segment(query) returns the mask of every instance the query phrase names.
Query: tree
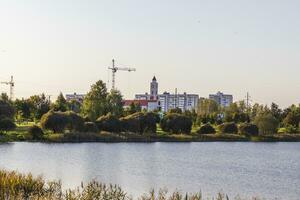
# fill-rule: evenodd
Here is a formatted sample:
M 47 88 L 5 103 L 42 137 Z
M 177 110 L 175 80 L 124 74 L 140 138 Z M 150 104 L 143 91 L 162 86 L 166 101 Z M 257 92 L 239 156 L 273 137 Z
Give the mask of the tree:
M 82 105 L 80 102 L 74 99 L 70 100 L 68 103 L 67 101 L 68 109 L 68 110 L 72 111 L 76 113 L 80 113 Z
M 286 127 L 288 126 L 292 126 L 296 128 L 300 127 L 299 126 L 300 120 L 300 104 L 298 107 L 294 105 L 292 105 L 289 109 L 289 111 L 285 118 L 284 117 L 283 123 Z
M 219 113 L 220 112 L 220 108 L 217 102 L 213 100 L 207 99 L 200 99 L 198 107 L 198 115 L 208 115 L 216 113 Z
M 67 111 L 67 112 L 62 113 L 68 117 L 68 123 L 66 128 L 70 130 L 71 131 L 79 131 L 79 132 L 84 130 L 84 120 L 81 116 L 76 113 L 71 111 Z
M 106 115 L 102 116 L 98 118 L 96 122 L 98 129 L 102 131 L 115 132 L 117 133 L 121 131 L 121 123 L 119 119 L 110 113 L 109 113 Z
M 33 105 L 31 114 L 33 119 L 38 120 L 40 120 L 43 115 L 47 113 L 50 109 L 50 103 L 49 99 L 46 98 L 45 94 L 40 94 L 42 95 L 36 95 L 32 96 L 29 98 L 29 102 Z
M 87 116 L 93 121 L 94 121 L 99 117 L 107 114 L 109 109 L 108 108 L 107 98 L 108 94 L 107 90 L 106 85 L 103 81 L 99 80 L 94 84 L 91 87 L 90 91 L 89 91 L 84 99 L 83 104 L 82 110 L 83 114 Z
M 250 118 L 247 112 L 247 107 L 244 101 L 240 101 L 240 102 L 231 103 L 229 107 L 225 109 L 225 121 L 228 122 L 233 122 L 237 123 L 242 122 L 249 122 L 250 120 Z
M 14 106 L 16 110 L 17 119 L 22 120 L 20 121 L 27 120 L 33 120 L 32 117 L 33 106 L 31 102 L 27 99 L 16 99 L 14 103 Z
M 1 98 L 0 101 L 0 118 L 8 118 L 13 119 L 15 114 L 15 110 L 11 102 L 6 99 Z
M 121 91 L 116 90 L 112 90 L 108 96 L 107 99 L 109 108 L 108 111 L 113 115 L 117 117 L 121 117 L 123 114 L 123 107 L 122 96 L 120 92 Z
M 271 110 L 271 114 L 280 122 L 282 121 L 282 111 L 276 103 L 272 103 L 271 105 L 271 109 L 269 110 Z
M 168 113 L 173 113 L 182 114 L 182 110 L 180 108 L 176 107 L 177 108 L 173 108 L 168 111 Z
M 277 119 L 270 113 L 272 112 L 261 112 L 263 113 L 259 113 L 255 118 L 254 123 L 259 129 L 260 134 L 273 134 L 277 133 L 277 129 L 279 125 L 279 123 Z
M 68 104 L 62 93 L 60 93 L 58 97 L 57 98 L 57 99 L 53 105 L 53 110 L 55 111 L 59 111 L 64 112 L 68 110 Z
M 7 117 L 4 117 L 0 119 L 0 132 L 1 132 L 5 131 L 4 132 L 12 130 L 16 128 L 16 126 L 12 119 Z
M 125 114 L 126 116 L 131 115 L 135 113 L 141 112 L 142 111 L 141 106 L 139 103 L 132 102 L 129 107 L 130 108 L 128 108 L 125 110 Z

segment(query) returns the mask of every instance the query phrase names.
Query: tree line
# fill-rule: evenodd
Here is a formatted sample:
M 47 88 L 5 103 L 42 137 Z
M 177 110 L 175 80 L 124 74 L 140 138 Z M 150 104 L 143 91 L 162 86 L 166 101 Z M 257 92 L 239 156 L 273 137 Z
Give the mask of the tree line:
M 190 134 L 193 127 L 197 127 L 197 134 L 204 134 L 225 133 L 240 134 L 254 136 L 261 134 L 294 133 L 299 133 L 300 117 L 300 105 L 292 105 L 285 109 L 281 109 L 278 105 L 274 103 L 270 106 L 256 104 L 249 106 L 243 101 L 232 103 L 228 108 L 220 107 L 214 100 L 204 99 L 200 100 L 197 111 L 183 111 L 178 108 L 172 109 L 167 113 L 161 114 L 158 110 L 153 112 L 149 112 L 142 110 L 140 104 L 131 104 L 129 108 L 123 109 L 122 94 L 117 90 L 108 91 L 104 82 L 100 80 L 91 86 L 90 90 L 85 97 L 82 103 L 75 100 L 67 101 L 62 93 L 59 94 L 55 102 L 51 102 L 44 94 L 38 95 L 34 95 L 26 99 L 18 99 L 11 101 L 5 93 L 0 96 L 0 132 L 4 132 L 15 128 L 17 123 L 35 122 L 40 125 L 31 127 L 29 131 L 37 138 L 41 137 L 43 130 L 50 130 L 55 133 L 74 132 L 94 132 L 105 131 L 117 133 L 124 132 L 130 132 L 142 134 L 155 134 L 157 131 L 158 123 L 163 132 L 177 134 L 181 133 Z

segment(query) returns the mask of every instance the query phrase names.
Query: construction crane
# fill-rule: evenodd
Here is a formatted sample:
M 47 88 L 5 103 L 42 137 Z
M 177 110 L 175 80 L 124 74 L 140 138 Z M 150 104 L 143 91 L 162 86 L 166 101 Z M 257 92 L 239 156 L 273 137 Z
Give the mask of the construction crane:
M 116 89 L 115 88 L 115 76 L 116 72 L 120 70 L 122 71 L 126 71 L 130 72 L 135 71 L 137 70 L 134 68 L 124 68 L 116 67 L 115 65 L 115 61 L 113 58 L 112 63 L 112 67 L 107 68 L 112 70 L 112 90 Z
M 11 76 L 11 80 L 6 82 L 0 82 L 0 84 L 5 84 L 10 86 L 10 97 L 9 95 L 10 100 L 13 100 L 14 90 L 15 82 L 14 84 L 13 76 Z

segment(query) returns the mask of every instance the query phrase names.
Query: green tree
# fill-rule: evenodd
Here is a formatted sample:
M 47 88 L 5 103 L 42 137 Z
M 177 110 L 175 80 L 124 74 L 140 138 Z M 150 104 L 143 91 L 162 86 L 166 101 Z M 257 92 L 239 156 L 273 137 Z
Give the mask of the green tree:
M 45 94 L 40 94 L 42 95 L 36 95 L 32 96 L 29 98 L 29 102 L 33 105 L 31 114 L 33 119 L 38 120 L 40 120 L 43 115 L 47 113 L 50 109 L 50 103 L 49 99 L 46 98 Z
M 260 134 L 273 134 L 277 133 L 277 129 L 279 125 L 279 121 L 273 116 L 271 112 L 261 112 L 260 114 L 259 112 L 255 118 L 254 123 L 259 129 Z
M 270 110 L 272 115 L 280 122 L 283 120 L 282 117 L 282 111 L 277 104 L 273 102 L 271 105 L 271 109 Z
M 28 99 L 16 99 L 14 103 L 14 106 L 16 110 L 17 118 L 18 119 L 21 121 L 26 120 L 31 121 L 29 120 L 33 120 L 32 117 L 33 105 Z
M 55 111 L 59 111 L 64 112 L 68 110 L 68 104 L 62 93 L 60 93 L 58 97 L 57 98 L 57 99 L 53 105 L 53 110 Z
M 83 114 L 87 116 L 93 121 L 94 121 L 99 117 L 107 114 L 109 109 L 108 108 L 107 98 L 108 94 L 107 90 L 106 85 L 103 81 L 99 80 L 94 84 L 91 87 L 90 91 L 89 91 L 84 99 L 82 109 Z
M 291 126 L 298 128 L 299 127 L 300 119 L 300 105 L 298 106 L 292 105 L 289 109 L 289 111 L 283 121 L 283 123 L 286 127 L 290 125 Z
M 124 111 L 123 108 L 122 96 L 120 92 L 121 91 L 116 90 L 112 90 L 108 96 L 107 99 L 109 108 L 108 109 L 109 112 L 113 115 L 117 117 L 121 117 L 122 116 Z
M 8 99 L 3 93 L 0 98 L 0 118 L 8 118 L 13 119 L 15 114 L 15 110 L 11 102 L 11 101 L 8 100 Z
M 16 126 L 12 119 L 7 117 L 3 117 L 5 118 L 1 118 L 0 121 L 0 133 L 12 130 L 16 128 Z
M 220 108 L 216 101 L 208 99 L 200 99 L 198 106 L 198 115 L 207 115 L 211 114 L 218 113 L 220 112 Z
M 139 103 L 132 102 L 129 107 L 130 108 L 128 108 L 125 110 L 125 114 L 126 116 L 131 115 L 135 113 L 141 112 L 142 111 L 141 106 Z

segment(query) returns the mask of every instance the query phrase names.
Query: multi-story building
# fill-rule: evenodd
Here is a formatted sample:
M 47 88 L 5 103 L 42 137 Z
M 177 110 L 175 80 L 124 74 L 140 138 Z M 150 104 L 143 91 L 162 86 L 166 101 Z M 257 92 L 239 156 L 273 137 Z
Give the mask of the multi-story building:
M 79 94 L 75 93 L 73 94 L 66 94 L 66 100 L 69 101 L 74 100 L 80 103 L 84 103 L 83 102 L 85 95 L 83 94 Z
M 226 107 L 231 106 L 229 105 L 233 103 L 233 95 L 225 94 L 221 93 L 223 92 L 219 92 L 216 94 L 211 94 L 209 95 L 209 99 L 216 101 L 219 105 L 223 107 Z
M 183 111 L 190 110 L 197 110 L 199 95 L 193 94 L 189 94 L 185 93 L 181 94 L 171 94 L 167 92 L 165 92 L 162 94 L 158 94 L 158 83 L 155 76 L 154 76 L 150 85 L 150 94 L 147 93 L 143 94 L 136 94 L 135 97 L 136 100 L 156 100 L 157 102 L 157 109 L 161 110 L 162 112 L 166 112 L 174 108 L 179 108 Z

